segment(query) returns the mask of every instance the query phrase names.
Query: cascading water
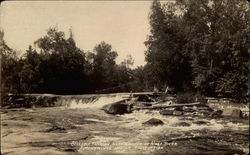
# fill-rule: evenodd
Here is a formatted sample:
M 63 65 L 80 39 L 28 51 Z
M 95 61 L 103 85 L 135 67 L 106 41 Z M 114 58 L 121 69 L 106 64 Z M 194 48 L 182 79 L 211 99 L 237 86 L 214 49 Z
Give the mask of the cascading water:
M 25 123 L 29 126 L 32 122 L 32 128 L 37 125 L 36 133 L 38 130 L 42 140 L 46 134 L 40 134 L 41 124 L 46 132 L 50 129 L 53 129 L 53 136 L 59 130 L 65 132 L 68 140 L 74 138 L 76 133 L 77 141 L 80 135 L 90 134 L 89 139 L 83 140 L 89 142 L 104 142 L 110 144 L 115 144 L 123 142 L 134 145 L 135 143 L 154 142 L 163 142 L 164 150 L 166 153 L 178 151 L 177 147 L 184 149 L 183 153 L 194 150 L 194 153 L 200 154 L 205 150 L 210 154 L 225 154 L 234 152 L 240 154 L 249 152 L 249 144 L 248 140 L 249 134 L 249 124 L 247 119 L 235 119 L 219 117 L 205 117 L 201 115 L 192 115 L 187 113 L 179 116 L 169 115 L 163 115 L 159 113 L 160 109 L 144 109 L 139 110 L 133 109 L 132 113 L 120 115 L 110 115 L 101 110 L 102 106 L 129 98 L 130 94 L 126 94 L 78 95 L 62 95 L 40 94 L 32 95 L 28 94 L 23 97 L 27 103 L 37 105 L 37 107 L 30 109 L 19 109 L 23 111 L 9 111 L 5 114 L 7 119 L 11 119 L 10 122 L 5 122 L 11 124 L 14 120 L 18 124 L 20 120 L 14 119 L 22 119 L 21 123 Z M 146 125 L 144 123 L 153 118 L 159 119 L 165 124 L 159 125 Z M 138 154 L 144 151 L 136 148 L 125 150 L 115 150 L 119 152 L 112 151 L 112 153 L 121 153 L 125 154 L 129 151 L 133 151 Z M 209 106 L 219 110 L 233 105 L 210 104 Z M 25 128 L 24 133 L 28 131 L 23 124 L 21 128 L 17 125 L 18 131 Z M 130 100 L 135 105 L 144 105 L 136 101 Z M 245 105 L 241 107 L 242 110 L 249 111 Z M 172 142 L 177 144 L 176 147 L 167 144 Z M 12 135 L 6 137 L 13 140 Z M 61 132 L 57 136 L 61 138 Z M 86 152 L 82 152 L 86 154 L 93 154 Z M 41 107 L 51 107 L 49 108 L 39 108 Z M 17 135 L 13 136 L 16 140 Z M 6 125 L 6 129 L 10 128 Z M 10 146 L 14 145 L 11 142 Z M 47 123 L 40 123 L 42 121 Z M 22 136 L 24 134 L 17 134 Z M 148 154 L 154 154 L 149 152 Z
M 65 102 L 68 102 L 67 105 L 68 108 L 100 108 L 105 105 L 108 104 L 123 100 L 126 96 L 124 95 L 118 94 L 116 95 L 112 95 L 98 96 L 94 96 L 90 98 L 84 98 L 84 97 L 76 99 L 78 98 L 75 98 L 69 99 Z

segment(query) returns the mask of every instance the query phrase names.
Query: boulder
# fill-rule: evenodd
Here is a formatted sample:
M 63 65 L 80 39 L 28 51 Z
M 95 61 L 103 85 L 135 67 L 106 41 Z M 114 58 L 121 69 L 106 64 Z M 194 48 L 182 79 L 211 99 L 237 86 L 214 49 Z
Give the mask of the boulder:
M 222 110 L 216 110 L 215 112 L 214 110 L 211 114 L 211 117 L 221 117 L 221 116 L 223 112 Z
M 180 122 L 173 125 L 176 126 L 185 126 L 186 127 L 191 126 L 189 123 L 185 122 Z
M 205 125 L 209 123 L 210 122 L 199 120 L 201 121 L 195 121 L 192 123 L 199 125 Z
M 175 107 L 175 110 L 179 111 L 183 111 L 183 107 L 179 106 L 180 107 Z
M 148 102 L 153 102 L 154 101 L 150 96 L 146 95 L 139 95 L 137 101 Z
M 193 106 L 192 109 L 197 110 L 199 108 L 197 106 Z
M 240 109 L 236 108 L 227 108 L 223 110 L 222 116 L 225 117 L 240 118 L 242 118 L 242 111 Z
M 159 119 L 153 118 L 151 118 L 151 119 L 143 123 L 145 125 L 149 125 L 153 126 L 162 125 L 165 123 Z
M 195 111 L 192 107 L 184 106 L 183 107 L 183 111 L 186 112 L 194 112 Z
M 162 115 L 173 115 L 174 111 L 175 110 L 164 109 L 166 110 L 161 110 L 159 113 Z
M 178 111 L 176 109 L 173 113 L 173 115 L 178 116 L 184 115 L 183 114 L 183 112 L 182 111 Z
M 125 102 L 120 101 L 118 102 L 117 102 L 105 105 L 100 109 L 104 110 L 106 113 L 111 114 L 115 114 L 113 115 L 118 114 L 130 113 L 131 111 L 131 105 L 127 104 L 123 103 Z

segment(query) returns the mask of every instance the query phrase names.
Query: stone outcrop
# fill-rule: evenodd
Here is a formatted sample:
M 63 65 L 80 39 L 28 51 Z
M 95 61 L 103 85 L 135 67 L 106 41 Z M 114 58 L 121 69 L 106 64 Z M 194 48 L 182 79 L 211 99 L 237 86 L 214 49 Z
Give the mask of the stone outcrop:
M 166 110 L 161 110 L 159 113 L 162 115 L 170 115 L 179 116 L 183 115 L 183 111 L 178 110 L 164 109 Z
M 165 123 L 159 119 L 153 118 L 151 118 L 151 119 L 143 123 L 143 125 L 148 125 L 153 126 L 162 125 Z
M 111 114 L 121 114 L 130 113 L 131 111 L 131 105 L 125 103 L 125 100 L 121 100 L 123 101 L 120 101 L 113 103 L 105 105 L 100 109 L 104 110 L 106 113 Z
M 162 115 L 173 115 L 174 111 L 175 110 L 165 109 L 163 111 L 162 109 L 159 113 Z
M 188 124 L 190 123 L 184 122 L 180 122 L 173 125 L 177 127 L 180 126 L 187 127 L 192 125 Z
M 176 109 L 173 113 L 173 115 L 178 116 L 184 115 L 183 114 L 183 112 L 182 111 L 178 111 Z
M 210 123 L 206 121 L 198 120 L 200 121 L 195 121 L 192 123 L 199 125 L 205 125 Z

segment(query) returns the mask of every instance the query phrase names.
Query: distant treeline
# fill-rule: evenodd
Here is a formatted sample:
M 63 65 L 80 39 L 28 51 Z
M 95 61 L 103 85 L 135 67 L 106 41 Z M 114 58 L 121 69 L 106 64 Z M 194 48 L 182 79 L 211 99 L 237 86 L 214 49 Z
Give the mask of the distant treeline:
M 50 28 L 47 32 L 47 34 L 34 42 L 36 49 L 31 46 L 27 49 L 25 54 L 18 58 L 13 50 L 6 45 L 3 39 L 3 32 L 1 32 L 1 38 L 3 47 L 2 58 L 2 91 L 14 93 L 43 93 L 66 94 L 99 93 L 119 92 L 128 91 L 140 91 L 145 88 L 135 86 L 138 82 L 143 81 L 143 68 L 141 67 L 133 70 L 129 67 L 134 64 L 131 56 L 128 56 L 120 65 L 116 64 L 115 60 L 117 56 L 117 52 L 113 51 L 111 45 L 103 42 L 95 46 L 93 52 L 85 52 L 77 47 L 71 31 L 70 37 L 66 39 L 64 32 L 58 31 L 57 28 Z
M 45 35 L 34 42 L 34 47 L 30 46 L 21 57 L 17 57 L 16 52 L 7 45 L 4 40 L 4 31 L 0 32 L 1 60 L 1 93 L 43 93 L 66 94 L 99 93 L 139 91 L 152 91 L 154 86 L 160 89 L 164 90 L 167 86 L 177 93 L 182 92 L 191 92 L 202 95 L 209 96 L 213 96 L 230 94 L 232 97 L 240 99 L 245 98 L 248 93 L 249 55 L 248 51 L 249 45 L 249 8 L 248 3 L 244 0 L 178 0 L 175 2 L 169 2 L 161 3 L 156 0 L 152 2 L 149 19 L 150 19 L 151 32 L 145 42 L 147 49 L 145 53 L 147 65 L 131 69 L 133 62 L 132 56 L 128 56 L 120 65 L 116 63 L 117 52 L 112 50 L 112 46 L 104 42 L 97 44 L 91 52 L 84 51 L 76 46 L 71 30 L 69 38 L 65 38 L 65 33 L 60 31 L 56 28 L 50 28 Z

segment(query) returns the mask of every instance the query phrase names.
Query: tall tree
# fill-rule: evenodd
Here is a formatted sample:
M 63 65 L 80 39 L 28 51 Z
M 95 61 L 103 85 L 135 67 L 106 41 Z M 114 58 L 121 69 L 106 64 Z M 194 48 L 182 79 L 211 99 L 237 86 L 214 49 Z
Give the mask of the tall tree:
M 176 7 L 174 3 L 169 3 L 165 5 L 161 5 L 159 1 L 154 0 L 152 4 L 150 17 L 151 33 L 148 39 L 145 43 L 148 48 L 146 52 L 146 60 L 151 67 L 153 73 L 154 83 L 157 84 L 160 80 L 162 85 L 166 84 L 174 88 L 178 91 L 183 91 L 188 83 L 190 76 L 190 65 L 188 60 L 188 56 L 182 51 L 186 41 L 183 35 L 182 22 L 179 16 L 175 13 Z
M 111 87 L 115 85 L 114 71 L 115 69 L 116 64 L 115 60 L 117 56 L 117 52 L 113 51 L 112 50 L 112 46 L 104 42 L 101 42 L 101 43 L 97 45 L 94 47 L 93 64 L 94 78 L 96 83 L 95 84 L 95 88 L 97 89 L 101 89 Z
M 47 35 L 37 40 L 35 43 L 40 49 L 40 57 L 43 59 L 39 67 L 39 70 L 44 82 L 42 90 L 47 92 L 60 93 L 78 93 L 86 91 L 89 86 L 86 80 L 85 67 L 86 61 L 84 52 L 79 49 L 76 45 L 74 40 L 72 32 L 70 32 L 70 37 L 66 40 L 64 32 L 59 31 L 55 28 L 50 28 L 47 33 Z
M 0 66 L 1 72 L 0 70 L 1 80 L 1 98 L 4 94 L 9 93 L 20 93 L 20 85 L 19 76 L 18 74 L 21 69 L 20 70 L 19 60 L 16 54 L 16 51 L 10 48 L 6 43 L 4 39 L 4 31 L 2 30 L 0 30 Z

